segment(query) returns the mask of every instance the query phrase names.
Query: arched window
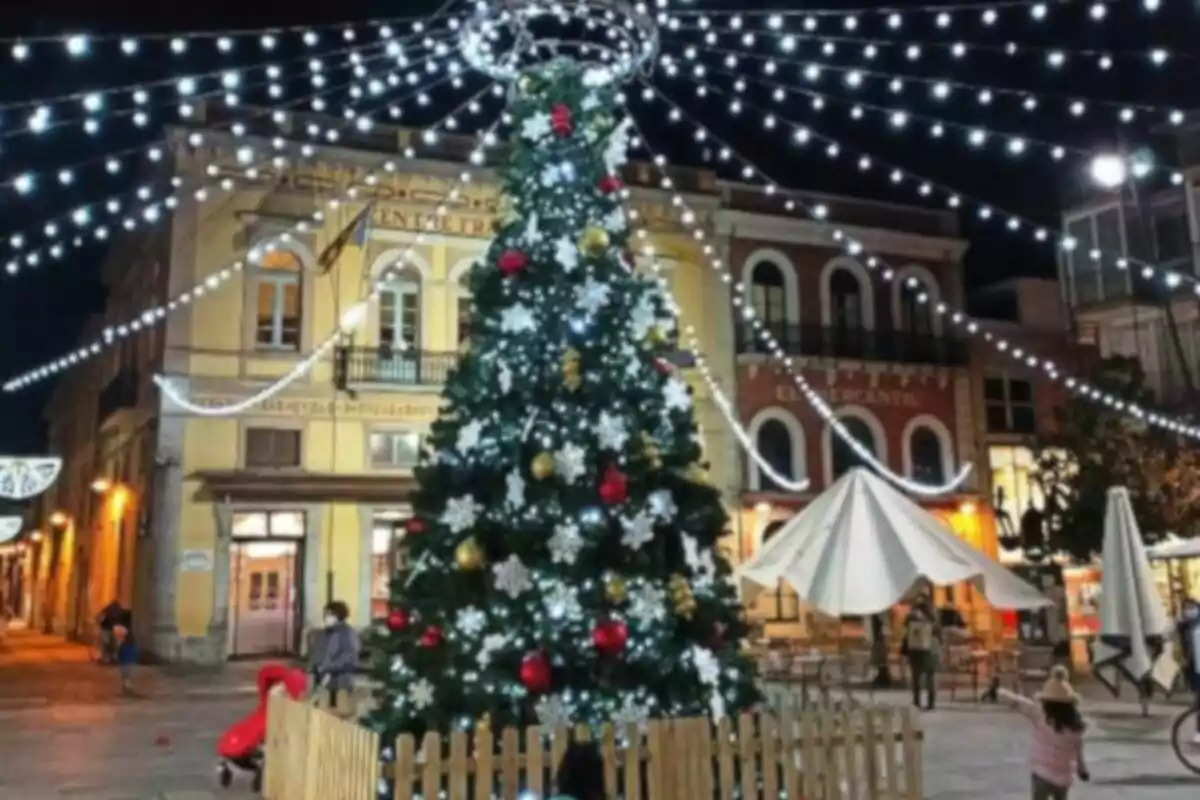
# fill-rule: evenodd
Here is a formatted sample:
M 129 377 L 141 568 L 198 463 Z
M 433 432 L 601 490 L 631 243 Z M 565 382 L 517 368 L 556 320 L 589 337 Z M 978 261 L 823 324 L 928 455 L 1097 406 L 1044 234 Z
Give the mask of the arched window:
M 420 348 L 421 314 L 421 274 L 414 266 L 407 266 L 398 273 L 382 290 L 379 300 L 379 344 L 384 350 L 415 351 Z
M 830 276 L 829 290 L 830 294 L 830 326 L 839 331 L 860 331 L 864 326 L 864 306 L 861 286 L 856 276 L 847 269 L 837 267 Z
M 919 425 L 910 432 L 909 448 L 911 465 L 910 470 L 912 478 L 923 483 L 940 484 L 946 481 L 942 441 L 935 431 L 924 425 Z
M 795 480 L 794 444 L 791 433 L 786 425 L 778 419 L 767 419 L 758 429 L 755 439 L 755 446 L 762 458 L 781 476 L 790 480 Z M 784 490 L 770 476 L 760 469 L 759 487 L 764 491 L 780 491 Z
M 770 260 L 762 260 L 753 267 L 751 282 L 751 301 L 758 318 L 774 332 L 786 322 L 786 295 L 784 275 L 779 267 Z
M 469 271 L 465 271 L 458 280 L 456 304 L 457 334 L 458 344 L 461 346 L 468 342 L 470 337 L 471 309 L 472 298 L 469 288 L 468 281 Z
M 934 295 L 922 281 L 914 277 L 907 277 L 899 288 L 899 329 L 913 337 L 930 337 L 934 335 L 933 310 L 931 299 Z
M 862 464 L 862 460 L 849 443 L 845 441 L 835 431 L 830 431 L 832 451 L 832 473 L 831 480 L 835 480 L 843 475 L 851 468 Z M 851 437 L 873 454 L 878 454 L 878 445 L 871 427 L 864 421 L 856 417 L 847 417 L 840 420 L 843 426 Z
M 302 264 L 295 254 L 287 250 L 271 250 L 261 255 L 256 266 L 256 325 L 255 342 L 259 348 L 296 351 L 300 348 L 302 317 L 302 300 L 301 296 Z

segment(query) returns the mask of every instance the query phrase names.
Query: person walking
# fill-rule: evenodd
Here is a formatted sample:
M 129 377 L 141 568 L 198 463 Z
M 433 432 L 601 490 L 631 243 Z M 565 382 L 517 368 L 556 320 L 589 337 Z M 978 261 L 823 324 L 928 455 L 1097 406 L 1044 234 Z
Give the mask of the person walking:
M 1042 690 L 1034 700 L 1002 688 L 998 689 L 999 700 L 1009 704 L 1032 723 L 1030 749 L 1032 800 L 1066 800 L 1075 775 L 1085 782 L 1091 779 L 1084 760 L 1083 739 L 1085 724 L 1079 709 L 1079 698 L 1069 681 L 1066 667 L 1055 665 Z
M 123 622 L 113 627 L 113 634 L 116 645 L 115 661 L 118 667 L 121 694 L 128 696 L 133 695 L 133 670 L 138 660 L 138 652 L 132 629 Z
M 932 603 L 928 595 L 921 594 L 906 617 L 902 649 L 909 665 L 912 688 L 912 702 L 915 707 L 933 711 L 936 705 L 936 674 L 940 644 L 940 633 Z M 922 685 L 926 688 L 927 702 L 922 706 L 920 697 Z
M 1193 598 L 1188 598 L 1183 601 L 1180 618 L 1177 627 L 1184 662 L 1183 669 L 1186 685 L 1192 694 L 1194 706 L 1200 710 L 1200 602 Z M 1200 715 L 1197 715 L 1197 729 L 1192 740 L 1193 744 L 1200 745 Z
M 604 766 L 603 757 L 594 742 L 572 742 L 565 751 L 557 769 L 555 783 L 557 794 L 551 800 L 605 800 L 604 782 Z
M 326 606 L 324 617 L 325 633 L 323 647 L 317 667 L 321 688 L 327 691 L 331 711 L 337 715 L 347 718 L 354 716 L 355 706 L 353 695 L 355 673 L 359 664 L 361 645 L 359 635 L 348 623 L 349 608 L 343 601 L 332 601 Z
M 99 659 L 102 664 L 112 664 L 117 662 L 117 644 L 114 634 L 115 628 L 121 625 L 125 617 L 125 610 L 117 599 L 113 599 L 110 603 L 103 608 L 96 619 L 99 629 Z

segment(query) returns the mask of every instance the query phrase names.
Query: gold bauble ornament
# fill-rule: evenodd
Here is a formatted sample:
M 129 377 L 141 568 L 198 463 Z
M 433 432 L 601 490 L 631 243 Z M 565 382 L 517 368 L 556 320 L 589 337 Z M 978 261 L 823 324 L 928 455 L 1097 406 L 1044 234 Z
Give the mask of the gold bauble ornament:
M 533 477 L 539 480 L 544 480 L 552 476 L 555 472 L 555 460 L 553 455 L 548 452 L 543 452 L 535 456 L 531 463 L 531 473 Z
M 698 464 L 694 462 L 686 471 L 684 477 L 691 482 L 707 486 L 710 482 L 708 471 Z
M 623 604 L 627 598 L 627 585 L 625 580 L 619 576 L 612 576 L 605 582 L 605 593 L 606 597 L 611 603 L 618 604 Z
M 609 246 L 610 240 L 608 233 L 601 228 L 594 226 L 590 226 L 583 231 L 578 240 L 578 249 L 586 256 L 601 256 Z
M 647 333 L 646 338 L 647 343 L 655 347 L 660 347 L 668 343 L 668 337 L 666 333 L 660 326 L 652 326 Z
M 461 571 L 479 571 L 485 566 L 485 557 L 482 549 L 474 538 L 468 538 L 459 544 L 455 551 L 455 563 Z
M 578 390 L 582 384 L 582 377 L 576 372 L 566 371 L 564 374 L 563 384 L 569 391 L 574 392 Z

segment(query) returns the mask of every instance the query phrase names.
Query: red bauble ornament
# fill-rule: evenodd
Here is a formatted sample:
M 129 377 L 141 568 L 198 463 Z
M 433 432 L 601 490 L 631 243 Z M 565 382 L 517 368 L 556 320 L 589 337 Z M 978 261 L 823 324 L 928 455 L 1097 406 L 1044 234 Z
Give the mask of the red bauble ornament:
M 542 651 L 535 651 L 526 655 L 521 662 L 519 676 L 522 684 L 530 693 L 539 694 L 546 692 L 551 686 L 552 681 L 551 668 L 547 655 Z
M 654 361 L 654 366 L 659 373 L 663 375 L 669 375 L 673 370 L 673 366 L 670 362 L 663 358 L 656 358 Z
M 620 654 L 624 649 L 628 639 L 628 630 L 626 624 L 618 620 L 609 620 L 597 624 L 592 633 L 592 642 L 597 652 L 604 656 L 614 656 Z
M 626 476 L 614 466 L 609 466 L 604 473 L 598 490 L 601 500 L 605 503 L 611 505 L 623 502 L 627 498 L 628 488 L 628 482 Z
M 442 643 L 443 637 L 442 630 L 436 626 L 428 626 L 419 640 L 420 647 L 434 647 Z
M 570 108 L 566 104 L 558 103 L 552 107 L 550 114 L 551 129 L 555 135 L 562 137 L 569 135 L 574 129 Z
M 622 180 L 616 175 L 610 175 L 603 176 L 597 183 L 597 189 L 604 194 L 610 194 L 619 191 L 622 187 Z
M 409 615 L 404 609 L 393 609 L 389 614 L 387 618 L 387 625 L 390 631 L 397 632 L 403 630 L 409 625 Z
M 498 268 L 503 275 L 510 277 L 524 270 L 528 264 L 528 257 L 524 252 L 517 250 L 506 250 L 500 256 L 497 263 Z
M 417 518 L 410 518 L 405 524 L 406 532 L 410 534 L 420 534 L 425 532 L 427 528 L 424 520 Z

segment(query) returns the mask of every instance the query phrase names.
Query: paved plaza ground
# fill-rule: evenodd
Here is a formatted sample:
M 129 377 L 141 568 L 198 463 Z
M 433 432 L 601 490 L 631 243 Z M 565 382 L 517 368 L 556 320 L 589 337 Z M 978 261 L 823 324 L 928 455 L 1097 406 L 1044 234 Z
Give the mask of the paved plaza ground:
M 47 638 L 24 633 L 14 638 L 0 656 L 0 798 L 26 800 L 77 798 L 81 800 L 249 800 L 249 791 L 220 791 L 215 786 L 214 744 L 221 730 L 251 707 L 253 665 L 234 665 L 220 674 L 178 674 L 145 668 L 138 676 L 143 698 L 118 698 L 113 670 L 90 664 L 85 650 Z M 1002 709 L 959 701 L 924 716 L 926 797 L 935 800 L 1014 800 L 1028 797 L 1025 719 Z M 1088 800 L 1200 798 L 1200 777 L 1188 775 L 1174 757 L 1168 741 L 1169 727 L 1180 707 L 1156 706 L 1146 719 L 1135 706 L 1096 698 L 1090 705 L 1093 723 L 1087 744 L 1094 782 L 1079 787 L 1071 796 Z M 881 702 L 905 702 L 902 692 L 878 696 Z

